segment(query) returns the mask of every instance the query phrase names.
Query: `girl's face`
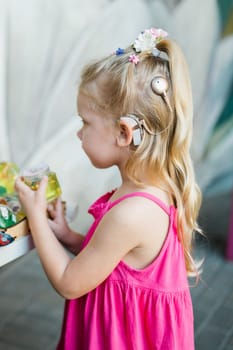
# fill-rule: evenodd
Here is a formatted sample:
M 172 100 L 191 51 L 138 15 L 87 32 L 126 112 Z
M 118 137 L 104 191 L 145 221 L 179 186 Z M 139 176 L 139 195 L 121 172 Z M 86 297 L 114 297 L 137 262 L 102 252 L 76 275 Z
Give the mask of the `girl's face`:
M 90 99 L 86 96 L 84 94 L 80 93 L 78 97 L 78 114 L 82 120 L 83 124 L 82 128 L 77 132 L 77 136 L 78 136 L 82 143 L 82 147 L 85 152 L 94 166 L 98 168 L 106 168 L 118 164 L 120 155 L 116 140 L 118 129 L 112 118 L 105 116 L 99 112 L 95 111 L 93 107 L 91 107 Z

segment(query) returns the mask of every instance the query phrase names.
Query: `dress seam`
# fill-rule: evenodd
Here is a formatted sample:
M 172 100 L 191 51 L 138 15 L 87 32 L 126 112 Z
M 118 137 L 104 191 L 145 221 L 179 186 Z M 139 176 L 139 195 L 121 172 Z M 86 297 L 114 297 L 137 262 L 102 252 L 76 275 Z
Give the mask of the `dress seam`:
M 160 289 L 149 286 L 148 287 L 142 286 L 140 284 L 129 281 L 124 281 L 120 279 L 112 279 L 104 282 L 107 283 L 111 283 L 116 284 L 120 283 L 125 285 L 127 287 L 137 288 L 143 290 L 148 290 L 152 292 L 154 291 L 161 294 L 178 294 L 186 292 L 189 292 L 189 286 L 183 288 L 178 290 L 173 291 L 175 290 Z

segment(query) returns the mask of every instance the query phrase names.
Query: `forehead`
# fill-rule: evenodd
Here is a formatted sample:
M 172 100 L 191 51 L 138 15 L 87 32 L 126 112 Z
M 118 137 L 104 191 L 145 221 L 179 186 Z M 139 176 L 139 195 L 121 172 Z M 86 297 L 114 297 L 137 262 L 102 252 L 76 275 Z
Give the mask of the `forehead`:
M 80 117 L 89 122 L 93 121 L 91 122 L 94 124 L 96 123 L 100 125 L 109 125 L 110 122 L 111 124 L 111 118 L 109 118 L 109 114 L 106 114 L 105 112 L 98 110 L 94 102 L 91 98 L 80 92 L 78 95 L 77 104 L 78 113 Z
M 111 109 L 101 108 L 101 106 L 97 103 L 96 99 L 92 95 L 88 93 L 88 89 L 87 91 L 79 90 L 77 98 L 77 109 L 80 116 L 84 117 L 88 115 L 93 115 L 100 116 L 105 119 L 110 120 L 115 120 L 116 116 Z
M 77 99 L 77 108 L 80 113 L 81 110 L 92 111 L 96 111 L 96 107 L 94 102 L 90 96 L 88 96 L 84 93 L 80 91 L 78 94 Z
M 79 89 L 77 97 L 77 102 L 78 106 L 80 104 L 84 104 L 88 106 L 91 104 L 91 99 L 92 101 L 90 94 L 89 95 L 88 90 L 85 90 Z
M 99 88 L 96 81 L 91 81 L 87 83 L 81 81 L 78 92 L 78 100 L 80 96 L 83 100 L 85 96 L 85 102 L 92 103 L 97 102 L 98 99 L 99 101 Z

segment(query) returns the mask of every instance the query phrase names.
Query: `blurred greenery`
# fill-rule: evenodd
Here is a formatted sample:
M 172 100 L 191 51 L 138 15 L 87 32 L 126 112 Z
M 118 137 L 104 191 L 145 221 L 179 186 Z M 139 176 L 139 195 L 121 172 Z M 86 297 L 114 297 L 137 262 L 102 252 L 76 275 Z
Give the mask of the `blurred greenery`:
M 217 128 L 227 121 L 230 118 L 228 117 L 233 118 L 233 82 L 232 80 L 231 90 L 230 88 L 230 93 L 227 100 L 225 105 L 220 116 L 216 125 L 215 128 Z
M 218 4 L 220 12 L 220 14 L 222 22 L 222 32 L 224 36 L 229 34 L 233 32 L 233 0 L 218 0 Z
M 214 128 L 212 143 L 216 139 L 215 136 L 222 134 L 222 133 L 224 129 L 225 133 L 229 132 L 231 129 L 228 127 L 223 128 L 223 124 L 226 123 L 226 127 L 232 124 L 233 118 L 233 79 L 232 82 L 230 92 L 228 98 L 224 107 Z M 222 33 L 223 37 L 225 37 L 233 33 L 233 0 L 218 0 L 219 9 L 222 22 Z M 222 132 L 219 133 L 219 132 L 221 128 Z

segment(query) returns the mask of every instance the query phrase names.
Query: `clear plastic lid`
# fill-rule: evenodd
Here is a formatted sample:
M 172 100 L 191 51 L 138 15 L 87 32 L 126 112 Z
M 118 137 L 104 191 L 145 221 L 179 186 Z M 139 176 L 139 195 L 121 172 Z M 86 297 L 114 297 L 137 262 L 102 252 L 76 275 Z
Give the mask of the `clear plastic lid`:
M 20 173 L 21 176 L 25 178 L 30 178 L 30 179 L 34 178 L 37 179 L 41 179 L 43 176 L 48 174 L 50 170 L 49 165 L 45 163 L 41 163 L 37 165 L 32 167 L 26 168 L 23 169 Z

